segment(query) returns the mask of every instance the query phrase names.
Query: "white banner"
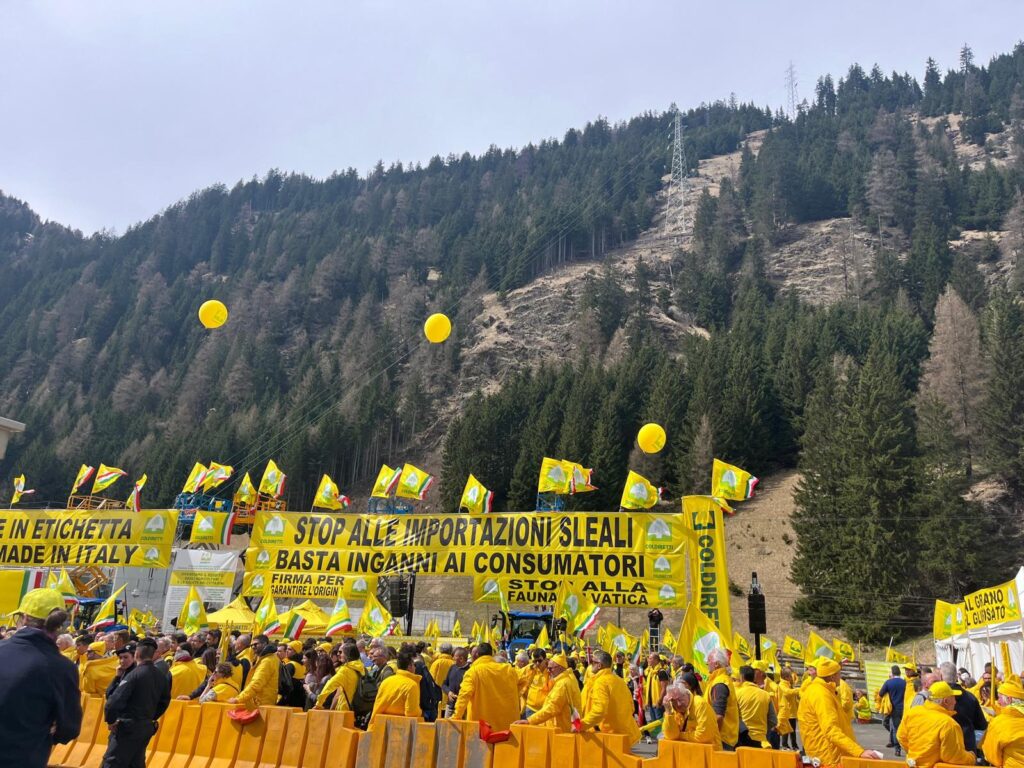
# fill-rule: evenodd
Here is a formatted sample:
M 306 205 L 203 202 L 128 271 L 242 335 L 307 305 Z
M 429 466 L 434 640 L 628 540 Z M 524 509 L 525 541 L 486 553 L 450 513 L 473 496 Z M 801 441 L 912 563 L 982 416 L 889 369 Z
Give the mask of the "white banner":
M 222 552 L 206 550 L 175 549 L 163 613 L 163 625 L 165 632 L 172 629 L 170 621 L 177 618 L 191 586 L 196 586 L 204 602 L 212 611 L 224 607 L 231 599 L 238 563 L 238 553 L 233 551 Z

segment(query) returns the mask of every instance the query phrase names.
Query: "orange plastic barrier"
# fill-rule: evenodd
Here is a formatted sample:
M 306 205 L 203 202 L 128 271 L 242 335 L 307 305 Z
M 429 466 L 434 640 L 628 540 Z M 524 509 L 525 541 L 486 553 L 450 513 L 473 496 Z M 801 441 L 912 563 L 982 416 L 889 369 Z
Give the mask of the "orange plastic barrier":
M 207 768 L 233 768 L 240 743 L 243 726 L 229 717 L 232 705 L 221 704 L 222 710 L 219 735 L 215 744 L 213 758 L 207 764 Z
M 307 739 L 307 713 L 293 711 L 289 713 L 287 729 L 283 748 L 278 768 L 301 768 Z
M 182 717 L 186 702 L 176 700 L 172 700 L 160 721 L 156 736 L 151 740 L 147 757 L 147 766 L 151 767 L 166 763 L 169 755 L 174 751 L 181 725 Z
M 100 768 L 105 754 L 109 739 L 109 728 L 102 716 L 93 741 L 93 745 L 89 752 L 87 757 L 82 764 L 80 768 Z
M 841 758 L 841 765 L 845 768 L 906 768 L 906 764 L 904 761 L 890 760 L 866 760 L 859 758 L 845 756 Z M 937 764 L 936 768 L 940 768 Z
M 262 707 L 261 712 L 266 730 L 265 736 L 260 753 L 259 762 L 256 768 L 277 768 L 280 760 L 285 740 L 287 726 L 291 710 L 281 707 Z
M 99 697 L 87 696 L 83 708 L 83 719 L 79 737 L 65 751 L 64 757 L 60 760 L 59 764 L 75 768 L 80 768 L 84 763 L 93 745 L 99 725 L 103 720 L 103 699 Z

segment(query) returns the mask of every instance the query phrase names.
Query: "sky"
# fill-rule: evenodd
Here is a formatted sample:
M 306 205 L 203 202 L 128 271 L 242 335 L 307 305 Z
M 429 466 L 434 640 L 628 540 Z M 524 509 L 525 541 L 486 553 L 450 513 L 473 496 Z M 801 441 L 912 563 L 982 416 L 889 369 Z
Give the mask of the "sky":
M 793 61 L 801 98 L 810 96 L 819 75 L 841 76 L 853 62 L 922 77 L 926 59 L 932 55 L 943 70 L 956 66 L 961 45 L 969 43 L 979 64 L 1012 48 L 1024 34 L 1024 4 L 1017 0 L 980 1 L 969 19 L 962 2 L 857 2 L 726 0 L 715 2 L 624 0 L 413 1 L 307 0 L 41 1 L 0 0 L 0 188 L 27 203 L 43 217 L 90 233 L 102 229 L 121 232 L 201 188 L 264 175 L 271 168 L 323 177 L 338 169 L 370 170 L 377 161 L 425 162 L 433 156 L 520 145 L 558 136 L 601 115 L 613 121 L 677 103 L 682 109 L 735 94 L 741 100 L 779 108 L 785 103 L 785 69 Z

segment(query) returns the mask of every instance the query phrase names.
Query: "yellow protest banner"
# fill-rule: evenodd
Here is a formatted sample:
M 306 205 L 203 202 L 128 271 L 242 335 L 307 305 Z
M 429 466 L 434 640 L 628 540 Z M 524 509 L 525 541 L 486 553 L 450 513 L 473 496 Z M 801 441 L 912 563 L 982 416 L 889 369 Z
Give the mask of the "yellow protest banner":
M 163 569 L 169 565 L 178 514 L 177 510 L 155 510 L 33 511 L 29 512 L 0 510 L 0 565 L 33 566 L 92 565 L 108 567 L 138 566 Z
M 724 638 L 731 639 L 732 634 L 725 546 L 725 531 L 722 511 L 717 501 L 710 496 L 684 496 L 682 501 L 683 515 L 689 547 L 690 561 L 690 583 L 694 604 L 701 613 L 715 623 Z
M 272 571 L 264 573 L 254 573 L 248 572 L 243 575 L 242 595 L 247 597 L 263 595 L 269 582 L 272 597 L 277 598 L 338 599 L 365 599 L 368 594 L 377 592 L 377 578 L 373 576 L 348 575 L 337 573 L 293 573 Z
M 598 606 L 681 608 L 686 606 L 686 596 L 681 581 L 674 583 L 667 580 L 648 579 L 640 580 L 570 579 L 566 580 L 545 578 L 532 579 L 515 577 L 503 578 L 493 575 L 474 575 L 473 580 L 473 601 L 499 605 L 501 591 L 509 602 L 536 605 L 554 604 L 558 594 L 559 586 L 563 581 L 573 588 L 581 591 Z
M 264 511 L 257 513 L 250 543 L 253 547 L 268 549 L 299 549 L 377 552 L 385 549 L 413 554 L 443 554 L 501 550 L 528 551 L 536 553 L 559 554 L 567 551 L 598 554 L 612 550 L 622 553 L 678 555 L 683 553 L 686 542 L 684 521 L 681 516 L 667 513 L 615 513 L 599 512 L 481 514 L 477 515 L 408 515 L 396 516 Z
M 979 627 L 989 626 L 1011 621 L 1020 621 L 1021 615 L 1018 596 L 1015 582 L 1011 580 L 1000 585 L 976 591 L 965 596 L 964 600 L 966 623 L 968 629 Z

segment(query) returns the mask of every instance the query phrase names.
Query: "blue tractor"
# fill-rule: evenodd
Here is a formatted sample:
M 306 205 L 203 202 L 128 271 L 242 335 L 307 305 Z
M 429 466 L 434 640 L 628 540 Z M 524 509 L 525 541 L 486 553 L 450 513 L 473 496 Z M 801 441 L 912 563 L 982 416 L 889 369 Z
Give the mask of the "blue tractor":
M 511 658 L 520 650 L 525 650 L 535 643 L 542 630 L 546 629 L 548 636 L 554 638 L 556 631 L 564 631 L 564 620 L 554 621 L 552 611 L 531 612 L 523 611 L 498 612 L 492 616 L 491 623 L 492 628 L 500 625 L 500 633 L 503 639 L 503 647 Z M 563 646 L 559 639 L 553 642 L 554 649 L 559 649 Z

